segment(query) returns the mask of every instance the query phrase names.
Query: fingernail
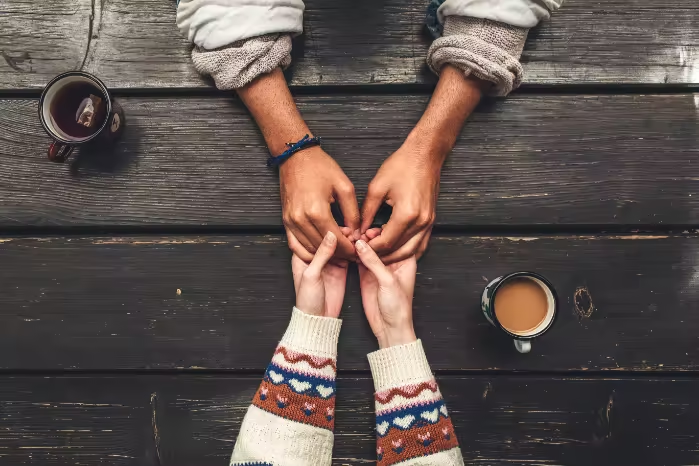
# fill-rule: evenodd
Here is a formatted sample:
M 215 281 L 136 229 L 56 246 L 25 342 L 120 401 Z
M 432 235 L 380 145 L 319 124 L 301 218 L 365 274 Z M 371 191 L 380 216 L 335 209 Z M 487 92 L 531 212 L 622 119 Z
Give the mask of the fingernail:
M 360 239 L 355 244 L 356 249 L 360 251 L 364 251 L 366 249 L 367 245 L 364 241 Z
M 328 231 L 325 237 L 325 241 L 330 244 L 332 244 L 336 241 L 336 237 L 333 232 L 329 231 Z
M 354 230 L 353 235 L 354 239 L 356 240 L 360 239 L 361 235 L 361 233 L 359 229 L 355 229 L 357 230 Z

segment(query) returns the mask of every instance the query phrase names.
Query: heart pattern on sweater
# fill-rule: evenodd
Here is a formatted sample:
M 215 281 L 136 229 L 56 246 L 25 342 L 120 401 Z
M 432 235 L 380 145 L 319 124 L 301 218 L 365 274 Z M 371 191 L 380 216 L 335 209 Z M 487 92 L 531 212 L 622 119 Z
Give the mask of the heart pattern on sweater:
M 388 422 L 384 421 L 380 424 L 377 424 L 376 427 L 378 433 L 382 436 L 386 434 L 390 425 Z
M 430 411 L 426 411 L 421 413 L 420 417 L 432 423 L 432 424 L 436 423 L 439 419 L 439 414 L 440 414 L 439 410 L 436 408 Z
M 275 372 L 271 370 L 268 372 L 269 376 L 275 384 L 278 384 L 284 381 L 284 376 Z
M 403 417 L 398 417 L 393 420 L 393 423 L 402 428 L 402 429 L 406 429 L 410 427 L 415 418 L 413 415 L 407 414 L 409 415 L 407 415 Z
M 327 387 L 323 385 L 317 385 L 316 388 L 317 392 L 324 398 L 328 398 L 329 396 L 333 394 L 334 391 L 332 387 Z
M 307 382 L 303 382 L 296 379 L 292 379 L 289 381 L 289 385 L 298 393 L 302 393 L 306 391 L 312 387 L 312 385 L 311 384 Z
M 448 417 L 448 412 L 446 406 L 443 404 L 442 404 L 439 410 L 445 417 Z

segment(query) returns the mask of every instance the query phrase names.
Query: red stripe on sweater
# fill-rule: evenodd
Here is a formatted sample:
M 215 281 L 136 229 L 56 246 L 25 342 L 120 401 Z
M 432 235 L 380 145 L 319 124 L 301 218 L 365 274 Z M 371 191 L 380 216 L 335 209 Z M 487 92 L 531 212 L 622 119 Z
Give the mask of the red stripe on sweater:
M 322 369 L 330 365 L 336 372 L 337 370 L 335 360 L 328 358 L 320 358 L 305 354 L 295 352 L 280 345 L 277 348 L 274 355 L 281 354 L 283 355 L 285 360 L 290 363 L 296 363 L 300 361 L 305 361 L 311 366 L 316 369 Z
M 428 382 L 424 382 L 418 385 L 409 385 L 375 393 L 375 400 L 383 404 L 391 402 L 395 396 L 399 395 L 405 398 L 413 398 L 419 395 L 423 391 L 428 389 L 435 393 L 438 389 L 438 385 L 434 379 Z

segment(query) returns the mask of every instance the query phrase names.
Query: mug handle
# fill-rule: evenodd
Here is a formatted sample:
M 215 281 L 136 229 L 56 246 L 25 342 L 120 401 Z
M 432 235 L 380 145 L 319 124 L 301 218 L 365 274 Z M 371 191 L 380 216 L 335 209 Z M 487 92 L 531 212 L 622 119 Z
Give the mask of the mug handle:
M 57 141 L 53 141 L 48 150 L 48 157 L 50 161 L 58 163 L 64 163 L 72 153 L 75 148 L 75 146 L 64 144 Z
M 529 353 L 531 350 L 531 342 L 527 340 L 521 340 L 515 339 L 514 341 L 514 345 L 518 352 L 523 353 Z

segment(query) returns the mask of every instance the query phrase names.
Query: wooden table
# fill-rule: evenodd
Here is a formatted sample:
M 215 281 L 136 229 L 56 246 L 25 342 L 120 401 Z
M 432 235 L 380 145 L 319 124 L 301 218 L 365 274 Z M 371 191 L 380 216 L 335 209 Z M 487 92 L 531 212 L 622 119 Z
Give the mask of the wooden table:
M 0 465 L 226 465 L 240 421 L 286 323 L 293 300 L 289 258 L 281 224 L 277 177 L 264 167 L 266 145 L 241 104 L 229 93 L 219 93 L 197 75 L 189 60 L 189 47 L 176 28 L 174 0 L 0 0 L 0 401 Z M 621 465 L 699 464 L 699 241 L 695 229 L 699 221 L 699 14 L 696 0 L 570 0 L 552 20 L 531 33 L 523 58 L 527 83 L 509 99 L 485 101 L 469 121 L 444 170 L 437 224 L 429 253 L 420 264 L 415 303 L 415 321 L 450 408 L 466 461 L 471 464 Z M 429 40 L 421 27 L 426 0 L 307 0 L 304 35 L 294 46 L 294 67 L 287 73 L 303 115 L 355 184 L 360 197 L 382 160 L 398 147 L 423 110 L 435 81 L 423 63 Z M 108 84 L 126 111 L 129 126 L 114 155 L 80 155 L 72 165 L 53 165 L 44 158 L 48 141 L 35 114 L 40 89 L 53 75 L 76 68 L 96 74 Z M 377 346 L 362 315 L 356 272 L 352 272 L 343 316 L 345 321 L 340 342 L 335 465 L 374 462 L 372 383 L 365 355 Z M 505 272 L 534 269 L 553 280 L 562 302 L 555 328 L 534 343 L 532 354 L 521 355 L 485 321 L 479 310 L 479 295 L 487 281 Z

